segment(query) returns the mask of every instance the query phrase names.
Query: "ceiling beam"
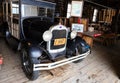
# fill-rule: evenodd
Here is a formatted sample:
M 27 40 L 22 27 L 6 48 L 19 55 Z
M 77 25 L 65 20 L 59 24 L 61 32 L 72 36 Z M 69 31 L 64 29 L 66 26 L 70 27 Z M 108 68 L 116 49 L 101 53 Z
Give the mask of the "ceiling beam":
M 83 0 L 85 1 L 92 4 L 99 6 L 104 8 L 113 9 L 112 7 L 107 7 L 109 6 L 102 5 L 89 0 Z

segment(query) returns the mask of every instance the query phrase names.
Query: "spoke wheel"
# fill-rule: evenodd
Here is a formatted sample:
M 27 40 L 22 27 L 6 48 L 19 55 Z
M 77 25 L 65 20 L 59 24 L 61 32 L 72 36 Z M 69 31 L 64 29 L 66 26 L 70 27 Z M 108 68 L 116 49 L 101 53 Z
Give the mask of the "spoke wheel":
M 33 80 L 37 79 L 39 75 L 39 71 L 33 71 L 33 67 L 34 61 L 31 60 L 26 50 L 24 48 L 22 51 L 22 55 L 21 60 L 22 58 L 22 64 L 23 70 L 28 78 L 28 79 Z

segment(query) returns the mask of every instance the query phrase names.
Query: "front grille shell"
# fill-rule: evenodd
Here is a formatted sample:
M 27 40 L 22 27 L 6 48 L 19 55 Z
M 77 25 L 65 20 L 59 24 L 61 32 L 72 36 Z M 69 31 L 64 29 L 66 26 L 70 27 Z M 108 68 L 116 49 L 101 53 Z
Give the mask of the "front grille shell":
M 50 50 L 51 48 L 51 50 L 63 48 L 66 44 L 66 43 L 62 45 L 54 46 L 54 42 L 56 38 L 57 39 L 63 38 L 67 39 L 66 36 L 66 32 L 67 34 L 66 30 L 55 30 L 52 32 L 53 36 L 51 40 Z

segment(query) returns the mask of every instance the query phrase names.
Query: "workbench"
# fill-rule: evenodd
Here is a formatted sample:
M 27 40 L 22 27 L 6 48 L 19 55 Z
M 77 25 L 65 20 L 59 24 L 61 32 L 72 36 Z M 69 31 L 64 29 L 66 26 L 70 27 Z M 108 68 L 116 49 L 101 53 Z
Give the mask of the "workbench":
M 93 44 L 93 40 L 98 37 L 102 35 L 102 32 L 100 31 L 95 30 L 92 32 L 88 31 L 81 33 L 82 32 L 78 32 L 78 36 L 82 37 L 92 48 Z

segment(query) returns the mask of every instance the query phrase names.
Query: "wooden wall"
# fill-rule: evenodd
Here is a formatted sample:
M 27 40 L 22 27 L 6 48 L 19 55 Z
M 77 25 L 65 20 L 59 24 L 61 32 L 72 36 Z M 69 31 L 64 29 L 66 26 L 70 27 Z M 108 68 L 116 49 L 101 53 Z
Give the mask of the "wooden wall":
M 2 3 L 0 1 L 0 25 L 2 21 L 2 16 L 3 18 L 2 13 Z
M 113 16 L 115 16 L 116 11 L 113 9 L 101 9 L 103 10 L 99 11 L 99 21 L 103 21 L 109 23 L 113 22 L 112 21 Z
M 58 16 L 60 17 L 66 17 L 67 9 L 67 5 L 69 1 L 70 0 L 55 0 L 56 6 L 56 8 L 55 13 L 60 15 Z

